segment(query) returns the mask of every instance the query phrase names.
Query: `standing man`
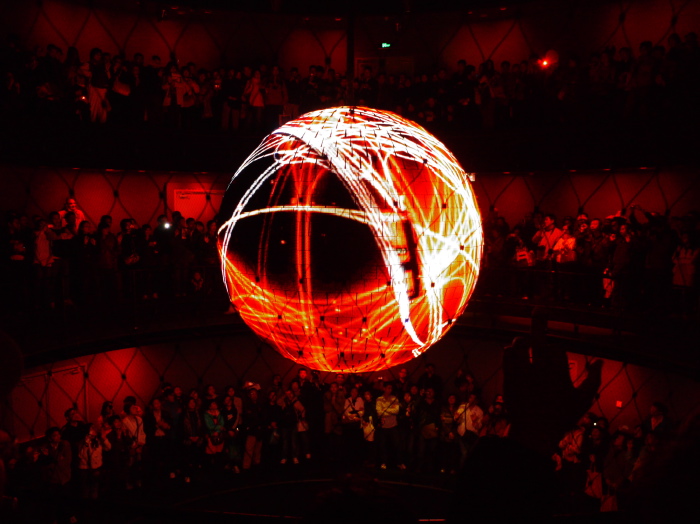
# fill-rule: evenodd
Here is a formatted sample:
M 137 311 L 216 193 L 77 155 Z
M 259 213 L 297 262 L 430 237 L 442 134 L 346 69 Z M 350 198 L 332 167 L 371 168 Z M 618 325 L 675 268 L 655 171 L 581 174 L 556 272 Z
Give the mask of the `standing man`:
M 376 399 L 376 409 L 379 420 L 379 431 L 376 433 L 379 441 L 379 451 L 381 459 L 381 469 L 386 469 L 390 456 L 397 457 L 400 445 L 398 422 L 398 416 L 400 409 L 399 400 L 393 394 L 393 383 L 387 382 L 384 386 L 384 393 Z M 404 464 L 398 464 L 399 469 L 405 469 Z
M 542 226 L 534 235 L 532 239 L 533 244 L 536 246 L 537 260 L 539 262 L 552 260 L 554 254 L 553 250 L 554 246 L 561 236 L 562 235 L 562 231 L 556 227 L 556 217 L 552 214 L 547 214 L 544 218 Z
M 459 435 L 459 442 L 461 455 L 460 458 L 460 466 L 463 466 L 466 459 L 473 449 L 478 439 L 478 435 L 482 427 L 483 421 L 483 411 L 477 404 L 478 399 L 476 393 L 470 393 L 466 401 L 459 406 L 455 414 L 455 419 L 457 423 L 457 431 Z
M 82 210 L 78 208 L 76 200 L 74 198 L 68 197 L 65 202 L 64 209 L 60 210 L 59 214 L 61 218 L 63 228 L 67 227 L 68 223 L 66 219 L 66 214 L 70 212 L 74 213 L 75 217 L 75 223 L 79 226 L 86 218 Z

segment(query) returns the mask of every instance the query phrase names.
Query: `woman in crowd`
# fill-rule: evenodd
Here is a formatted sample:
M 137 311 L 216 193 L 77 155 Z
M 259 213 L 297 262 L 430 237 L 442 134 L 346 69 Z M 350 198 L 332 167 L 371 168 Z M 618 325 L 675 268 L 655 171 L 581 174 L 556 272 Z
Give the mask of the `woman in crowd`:
M 109 451 L 111 444 L 107 436 L 108 432 L 110 431 L 108 426 L 101 427 L 96 424 L 92 424 L 89 429 L 88 433 L 83 441 L 79 443 L 78 448 L 79 469 L 81 476 L 81 493 L 83 498 L 90 499 L 97 499 L 99 494 L 100 477 L 103 463 L 103 451 Z
M 353 463 L 361 457 L 361 449 L 363 438 L 363 434 L 361 426 L 361 415 L 364 410 L 364 400 L 359 394 L 359 388 L 355 386 L 351 386 L 349 395 L 345 401 L 342 417 L 342 429 L 344 446 L 349 463 Z
M 162 409 L 162 401 L 158 398 L 154 398 L 151 402 L 143 420 L 145 430 L 150 453 L 150 460 L 153 465 L 152 470 L 157 473 L 167 470 L 171 478 L 175 478 L 175 473 L 173 463 L 173 457 L 172 438 L 174 429 L 172 420 L 168 411 Z
M 227 460 L 227 467 L 237 473 L 241 470 L 239 467 L 241 460 L 239 432 L 240 430 L 239 425 L 241 418 L 241 414 L 236 406 L 234 402 L 234 395 L 226 395 L 223 399 L 223 404 L 222 415 L 224 420 L 225 438 L 225 452 Z
M 127 436 L 131 443 L 130 445 L 129 458 L 127 465 L 127 489 L 139 488 L 142 486 L 143 468 L 143 452 L 146 441 L 146 434 L 144 428 L 142 416 L 144 411 L 135 403 L 125 403 L 125 415 L 122 420 L 124 429 Z
M 266 92 L 261 80 L 261 74 L 259 70 L 255 70 L 251 78 L 247 82 L 243 94 L 243 98 L 246 102 L 248 106 L 248 124 L 253 130 L 258 131 L 262 130 L 263 118 L 263 114 L 265 106 L 265 101 L 264 97 Z
M 100 415 L 97 420 L 97 424 L 101 425 L 106 423 L 115 415 L 112 401 L 104 401 L 100 411 Z
M 259 386 L 256 384 L 251 384 L 247 389 L 247 395 L 243 403 L 243 414 L 244 440 L 243 470 L 249 470 L 253 465 L 258 466 L 261 461 L 263 422 L 263 408 L 262 403 L 259 397 Z
M 224 418 L 220 411 L 217 403 L 214 399 L 207 403 L 207 408 L 203 415 L 203 423 L 205 435 L 204 445 L 205 447 L 205 454 L 209 457 L 210 465 L 215 465 L 220 462 L 224 450 L 225 428 Z
M 457 397 L 455 394 L 450 394 L 442 408 L 440 416 L 440 469 L 441 473 L 449 472 L 454 473 L 459 459 L 459 455 L 458 434 L 456 430 L 456 413 L 458 408 Z
M 183 423 L 181 455 L 182 460 L 180 462 L 186 484 L 190 482 L 197 463 L 200 459 L 202 445 L 204 441 L 203 438 L 205 428 L 200 411 L 194 398 L 190 397 L 187 401 L 183 415 Z
M 376 429 L 379 424 L 379 418 L 376 409 L 376 403 L 371 388 L 364 391 L 363 399 L 364 403 L 364 408 L 360 415 L 361 417 L 361 426 L 363 431 L 364 445 L 364 455 L 366 463 L 372 467 L 376 462 L 376 443 L 375 445 Z
M 305 411 L 304 407 L 291 389 L 285 391 L 282 401 L 282 417 L 280 422 L 283 442 L 282 456 L 280 462 L 282 464 L 286 464 L 289 460 L 294 464 L 299 464 L 299 428 L 305 424 Z M 302 432 L 306 433 L 306 429 Z
M 131 444 L 131 440 L 126 433 L 121 418 L 116 415 L 112 415 L 101 424 L 106 427 L 107 440 L 109 441 L 109 449 L 105 446 L 103 453 L 103 463 L 104 479 L 103 486 L 108 490 L 119 492 L 126 487 L 127 477 L 127 466 L 129 459 Z

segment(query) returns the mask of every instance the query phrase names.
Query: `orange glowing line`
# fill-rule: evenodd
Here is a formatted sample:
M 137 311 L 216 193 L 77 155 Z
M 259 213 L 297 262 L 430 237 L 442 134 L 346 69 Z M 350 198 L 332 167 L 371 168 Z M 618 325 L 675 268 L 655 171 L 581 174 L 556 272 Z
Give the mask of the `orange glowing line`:
M 312 368 L 331 371 L 368 371 L 397 365 L 417 356 L 439 340 L 463 311 L 476 283 L 483 241 L 479 212 L 466 175 L 448 149 L 422 128 L 392 113 L 364 108 L 343 107 L 311 112 L 281 127 L 263 141 L 232 178 L 260 159 L 274 160 L 246 190 L 220 231 L 222 268 L 230 297 L 246 323 L 283 355 Z M 372 230 L 384 264 L 344 290 L 319 290 L 312 273 L 311 214 L 330 215 L 362 223 Z M 237 224 L 254 216 L 269 217 L 276 213 L 294 213 L 296 282 L 284 285 L 270 281 L 265 271 L 269 236 L 265 229 L 260 238 L 257 268 L 252 268 L 227 249 Z M 345 186 L 359 209 L 313 204 L 322 177 L 335 175 Z M 251 200 L 265 186 L 270 195 L 267 207 L 252 208 Z M 281 202 L 283 184 L 289 183 L 299 201 Z

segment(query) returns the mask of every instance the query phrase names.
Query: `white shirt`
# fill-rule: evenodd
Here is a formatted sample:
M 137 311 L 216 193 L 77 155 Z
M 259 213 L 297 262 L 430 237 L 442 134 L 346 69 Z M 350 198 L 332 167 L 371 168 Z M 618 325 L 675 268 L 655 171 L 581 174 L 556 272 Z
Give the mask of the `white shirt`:
M 462 403 L 457 409 L 455 413 L 455 418 L 457 422 L 457 431 L 460 436 L 464 436 L 468 431 L 478 434 L 481 429 L 483 420 L 483 411 L 477 404 L 469 405 L 466 403 Z
M 143 428 L 143 422 L 141 416 L 130 417 L 132 416 L 128 416 L 123 419 L 123 426 L 127 435 L 133 439 L 136 445 L 141 446 L 146 445 L 146 435 Z

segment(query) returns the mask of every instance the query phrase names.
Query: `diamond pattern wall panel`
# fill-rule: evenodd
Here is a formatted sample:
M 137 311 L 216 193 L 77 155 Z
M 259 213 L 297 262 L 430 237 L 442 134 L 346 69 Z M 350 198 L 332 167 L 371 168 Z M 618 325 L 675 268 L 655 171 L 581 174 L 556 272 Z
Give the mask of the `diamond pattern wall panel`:
M 89 420 L 97 419 L 103 401 L 113 401 L 117 410 L 126 395 L 133 395 L 143 404 L 148 403 L 163 381 L 179 385 L 186 391 L 191 388 L 203 389 L 206 384 L 214 384 L 218 391 L 231 384 L 238 387 L 247 381 L 258 382 L 264 389 L 270 384 L 273 374 L 280 373 L 286 385 L 297 374 L 298 366 L 283 358 L 252 335 L 242 335 L 225 338 L 209 338 L 177 344 L 163 344 L 128 348 L 71 359 L 27 371 L 5 407 L 2 425 L 23 441 L 42 435 L 48 426 L 63 424 L 63 412 L 73 405 Z M 660 401 L 669 406 L 672 419 L 679 420 L 700 406 L 700 384 L 679 375 L 605 359 L 599 396 L 592 408 L 595 413 L 607 417 L 613 429 L 626 424 L 631 430 L 647 416 L 652 402 Z M 428 352 L 426 357 L 411 362 L 406 366 L 413 381 L 418 379 L 427 360 L 434 363 L 448 390 L 452 389 L 457 369 L 471 371 L 481 389 L 483 404 L 489 405 L 497 394 L 502 393 L 503 378 L 501 368 L 503 340 L 479 339 L 450 335 Z M 577 386 L 585 377 L 587 356 L 569 353 L 572 382 Z M 330 374 L 320 373 L 321 382 L 330 381 Z M 379 374 L 395 376 L 399 369 L 394 369 Z M 377 377 L 375 373 L 365 376 L 368 381 Z
M 592 217 L 605 217 L 624 209 L 635 203 L 647 210 L 662 213 L 668 212 L 671 216 L 682 216 L 691 211 L 697 211 L 700 200 L 700 174 L 692 169 L 645 169 L 622 171 L 605 170 L 593 172 L 559 172 L 528 174 L 490 174 L 476 175 L 476 190 L 482 212 L 494 205 L 511 225 L 536 207 L 545 212 L 551 212 L 560 217 L 575 214 L 580 207 Z
M 12 209 L 30 215 L 38 214 L 46 216 L 50 211 L 62 209 L 66 197 L 73 195 L 88 218 L 96 224 L 103 214 L 111 214 L 116 224 L 123 218 L 134 218 L 140 224 L 154 224 L 158 215 L 177 209 L 188 211 L 184 215 L 205 222 L 216 216 L 222 193 L 230 179 L 231 174 L 215 173 L 191 173 L 35 168 L 0 167 L 4 190 L 0 195 L 0 210 L 5 211 Z M 672 169 L 645 169 L 621 171 L 523 173 L 485 173 L 476 175 L 475 191 L 482 213 L 486 213 L 493 204 L 512 226 L 536 207 L 545 212 L 552 212 L 561 217 L 575 214 L 581 206 L 592 217 L 605 217 L 636 203 L 648 210 L 678 216 L 697 210 L 700 199 L 700 173 L 691 169 L 676 168 Z M 188 191 L 194 196 L 185 202 L 177 199 L 178 191 Z
M 32 47 L 53 43 L 65 48 L 76 45 L 84 60 L 91 48 L 97 46 L 113 54 L 123 53 L 130 57 L 137 51 L 148 57 L 157 53 L 165 62 L 173 52 L 183 64 L 191 61 L 211 69 L 222 62 L 236 65 L 278 62 L 285 70 L 295 65 L 303 72 L 311 65 L 329 63 L 339 71 L 345 71 L 344 21 L 330 17 L 309 19 L 284 14 L 241 13 L 195 10 L 180 7 L 165 10 L 165 16 L 129 5 L 118 11 L 100 6 L 98 1 L 89 7 L 59 1 L 25 2 L 14 0 L 0 4 L 0 31 L 17 33 Z M 455 13 L 415 13 L 389 17 L 358 17 L 357 22 L 356 55 L 365 58 L 383 56 L 379 48 L 381 41 L 395 42 L 392 52 L 417 58 L 418 68 L 428 70 L 442 64 L 452 68 L 459 58 L 477 65 L 487 59 L 520 61 L 528 58 L 532 52 L 542 55 L 551 48 L 563 53 L 573 52 L 581 58 L 608 46 L 637 48 L 644 39 L 663 44 L 673 31 L 681 35 L 698 30 L 700 23 L 700 0 L 664 0 L 576 2 L 556 2 L 544 0 L 516 7 L 508 6 Z
M 112 215 L 115 226 L 122 218 L 134 218 L 138 224 L 155 224 L 158 216 L 165 213 L 170 216 L 173 210 L 187 210 L 186 218 L 192 217 L 205 223 L 215 217 L 222 194 L 231 175 L 215 174 L 161 172 L 9 167 L 4 166 L 0 168 L 4 190 L 0 198 L 0 210 L 14 209 L 32 216 L 36 214 L 46 216 L 52 211 L 62 209 L 66 198 L 72 195 L 89 220 L 97 225 L 101 216 L 107 214 Z M 177 199 L 179 192 L 186 191 L 206 198 Z

